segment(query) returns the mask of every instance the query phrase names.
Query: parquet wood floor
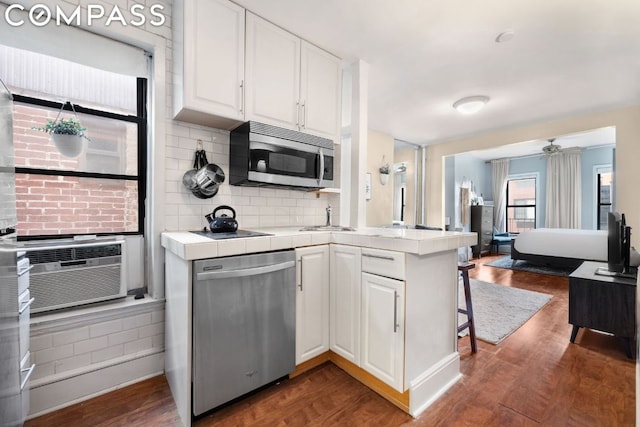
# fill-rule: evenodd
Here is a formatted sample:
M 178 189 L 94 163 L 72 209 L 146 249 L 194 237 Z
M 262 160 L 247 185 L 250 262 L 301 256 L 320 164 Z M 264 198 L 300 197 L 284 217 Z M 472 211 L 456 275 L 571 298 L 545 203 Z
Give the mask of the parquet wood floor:
M 418 418 L 413 419 L 331 364 L 325 364 L 293 379 L 271 387 L 196 421 L 197 427 L 220 426 L 635 426 L 635 363 L 625 357 L 623 345 L 619 339 L 582 328 L 574 345 L 569 342 L 571 327 L 568 323 L 568 279 L 483 266 L 497 257 L 484 257 L 476 261 L 476 267 L 469 276 L 486 281 L 553 294 L 553 298 L 540 312 L 498 346 L 478 340 L 478 354 L 470 354 L 469 338 L 459 339 L 462 378 Z M 179 426 L 176 409 L 164 376 L 160 376 L 28 421 L 26 427 L 53 426 Z

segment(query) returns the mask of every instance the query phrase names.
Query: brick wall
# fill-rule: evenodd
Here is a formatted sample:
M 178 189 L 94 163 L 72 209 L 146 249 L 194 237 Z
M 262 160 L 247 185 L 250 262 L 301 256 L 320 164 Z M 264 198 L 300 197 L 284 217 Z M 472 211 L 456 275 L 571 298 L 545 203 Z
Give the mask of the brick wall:
M 18 231 L 20 236 L 38 235 L 77 234 L 138 231 L 138 202 L 137 183 L 133 181 L 26 174 L 16 174 Z M 32 126 L 41 126 L 49 119 L 55 119 L 57 112 L 16 104 L 14 115 L 14 141 L 16 156 L 16 166 L 85 171 L 91 167 L 86 148 L 78 158 L 69 158 L 61 155 L 46 133 L 33 130 Z M 129 170 L 138 164 L 129 158 L 124 167 Z M 130 149 L 126 149 L 129 144 L 121 144 L 125 148 L 123 156 L 132 157 Z M 111 170 L 110 173 L 123 173 L 118 170 Z M 132 133 L 127 128 L 124 133 Z

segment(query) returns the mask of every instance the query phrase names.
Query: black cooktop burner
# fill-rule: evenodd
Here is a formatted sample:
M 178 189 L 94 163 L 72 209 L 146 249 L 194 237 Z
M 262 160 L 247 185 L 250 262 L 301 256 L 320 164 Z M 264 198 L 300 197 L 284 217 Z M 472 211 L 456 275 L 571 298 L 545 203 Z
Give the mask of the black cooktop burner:
M 240 230 L 240 229 L 235 232 L 226 232 L 214 233 L 206 229 L 205 230 L 191 231 L 193 233 L 216 240 L 232 239 L 237 238 L 255 237 L 264 236 L 272 236 L 273 234 L 264 233 L 260 232 L 245 230 Z

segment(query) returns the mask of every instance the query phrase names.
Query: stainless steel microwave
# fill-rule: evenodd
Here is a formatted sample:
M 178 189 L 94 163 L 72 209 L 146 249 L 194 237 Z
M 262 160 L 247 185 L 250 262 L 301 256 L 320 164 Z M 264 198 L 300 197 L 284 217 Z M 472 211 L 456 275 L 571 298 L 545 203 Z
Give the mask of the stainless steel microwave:
M 328 139 L 252 121 L 249 121 L 232 130 L 230 136 L 230 173 L 229 181 L 231 185 L 277 187 L 286 187 L 291 189 L 310 190 L 334 186 L 334 156 L 333 141 Z

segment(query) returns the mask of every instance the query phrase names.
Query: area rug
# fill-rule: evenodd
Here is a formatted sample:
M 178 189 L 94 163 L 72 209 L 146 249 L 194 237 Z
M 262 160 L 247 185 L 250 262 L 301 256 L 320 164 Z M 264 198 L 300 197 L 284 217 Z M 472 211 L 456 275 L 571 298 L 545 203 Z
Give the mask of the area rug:
M 470 279 L 470 287 L 477 339 L 483 340 L 493 344 L 498 344 L 519 328 L 548 302 L 553 297 L 547 294 L 536 292 Z M 460 282 L 459 289 L 459 307 L 465 308 L 464 288 Z M 459 325 L 467 321 L 467 316 L 459 313 L 458 318 Z M 463 336 L 468 334 L 468 328 L 458 334 Z
M 509 255 L 498 259 L 490 263 L 484 264 L 488 266 L 519 271 L 524 271 L 542 274 L 554 275 L 557 276 L 567 277 L 576 269 L 573 267 L 554 267 L 534 264 L 523 260 L 517 260 L 514 266 L 512 265 L 513 261 Z

